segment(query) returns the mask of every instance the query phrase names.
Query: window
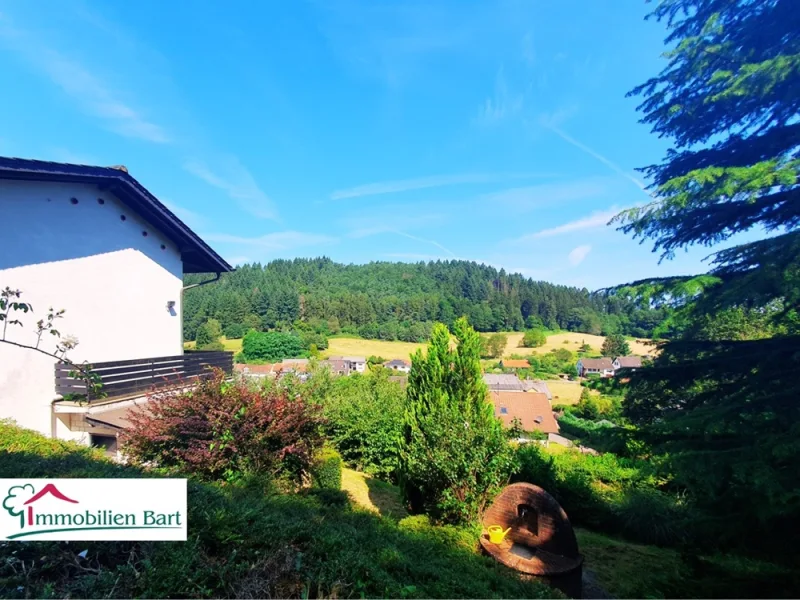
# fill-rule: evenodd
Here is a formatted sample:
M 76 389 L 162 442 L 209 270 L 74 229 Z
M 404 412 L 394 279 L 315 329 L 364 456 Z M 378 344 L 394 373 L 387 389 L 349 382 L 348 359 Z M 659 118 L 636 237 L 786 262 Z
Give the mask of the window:
M 507 408 L 505 407 L 501 407 L 500 410 L 500 414 L 508 414 Z

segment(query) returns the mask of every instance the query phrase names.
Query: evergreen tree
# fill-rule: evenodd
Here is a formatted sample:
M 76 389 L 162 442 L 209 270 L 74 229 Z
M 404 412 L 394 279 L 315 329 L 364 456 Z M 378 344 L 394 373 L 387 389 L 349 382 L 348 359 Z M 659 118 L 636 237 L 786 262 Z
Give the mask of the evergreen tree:
M 623 336 L 616 333 L 605 338 L 601 348 L 601 353 L 603 356 L 610 357 L 626 356 L 630 354 L 630 346 Z
M 478 516 L 493 492 L 507 481 L 512 463 L 512 454 L 500 421 L 495 418 L 480 365 L 481 339 L 463 317 L 454 322 L 453 334 L 458 344 L 451 349 L 449 331 L 443 324 L 435 324 L 426 355 L 419 351 L 413 356 L 409 379 L 399 471 L 403 494 L 414 512 L 427 512 L 436 520 L 457 523 L 469 522 Z
M 640 108 L 655 133 L 675 143 L 663 163 L 643 169 L 652 181 L 654 200 L 648 205 L 626 211 L 617 218 L 623 231 L 653 243 L 663 258 L 671 258 L 678 249 L 698 244 L 712 246 L 748 229 L 772 233 L 715 253 L 710 275 L 641 281 L 622 292 L 637 294 L 645 307 L 660 299 L 684 307 L 677 314 L 683 337 L 664 345 L 653 366 L 634 372 L 624 408 L 627 417 L 642 427 L 656 451 L 660 451 L 695 505 L 709 512 L 703 539 L 734 544 L 746 539 L 751 551 L 759 544 L 773 552 L 796 552 L 792 531 L 800 527 L 800 445 L 800 387 L 796 374 L 800 368 L 800 180 L 800 121 L 800 5 L 793 0 L 662 0 L 652 14 L 670 27 L 668 64 L 660 74 L 632 92 L 645 97 Z M 752 339 L 741 331 L 749 317 L 770 311 L 771 337 Z

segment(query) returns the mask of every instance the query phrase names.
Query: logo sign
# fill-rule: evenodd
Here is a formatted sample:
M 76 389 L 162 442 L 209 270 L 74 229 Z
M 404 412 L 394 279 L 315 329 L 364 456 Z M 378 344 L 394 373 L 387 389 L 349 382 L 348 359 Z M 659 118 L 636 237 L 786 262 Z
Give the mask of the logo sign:
M 0 479 L 0 539 L 17 540 L 78 540 L 82 541 L 105 540 L 129 541 L 174 540 L 185 541 L 187 537 L 187 487 L 184 479 Z

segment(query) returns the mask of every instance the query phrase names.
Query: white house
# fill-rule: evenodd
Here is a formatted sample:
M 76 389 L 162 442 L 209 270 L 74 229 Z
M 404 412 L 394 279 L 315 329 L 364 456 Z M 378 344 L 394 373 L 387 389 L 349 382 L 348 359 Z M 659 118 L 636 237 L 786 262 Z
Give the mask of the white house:
M 4 246 L 0 255 L 0 289 L 8 287 L 24 292 L 20 300 L 31 303 L 34 315 L 21 315 L 25 327 L 8 326 L 6 338 L 24 344 L 35 344 L 34 323 L 45 316 L 49 307 L 66 311 L 56 329 L 79 339 L 78 346 L 67 355 L 75 362 L 89 361 L 94 367 L 109 361 L 127 361 L 102 373 L 104 384 L 114 382 L 118 391 L 134 391 L 140 378 L 124 373 L 144 359 L 160 359 L 147 362 L 148 377 L 152 382 L 162 373 L 186 372 L 186 364 L 197 366 L 200 355 L 183 356 L 181 305 L 184 273 L 223 273 L 233 268 L 124 169 L 64 164 L 0 157 L 0 221 Z M 54 358 L 0 342 L 0 418 L 12 418 L 20 425 L 55 437 L 103 443 L 102 436 L 114 436 L 120 425 L 120 407 L 111 399 L 96 403 L 57 402 Z M 52 351 L 56 338 L 42 339 L 41 346 Z
M 577 361 L 577 374 L 582 377 L 585 377 L 590 374 L 598 374 L 602 377 L 613 377 L 614 373 L 614 367 L 611 359 L 606 357 L 601 358 L 582 358 Z
M 366 371 L 366 366 L 367 362 L 365 357 L 361 356 L 332 356 L 328 359 L 331 361 L 343 361 L 347 366 L 349 372 L 354 372 L 362 373 Z
M 614 359 L 613 365 L 615 372 L 620 369 L 629 369 L 634 372 L 637 368 L 641 368 L 643 364 L 641 356 L 621 356 Z
M 396 371 L 406 373 L 410 373 L 411 365 L 408 361 L 400 359 L 394 359 L 385 363 L 385 367 Z

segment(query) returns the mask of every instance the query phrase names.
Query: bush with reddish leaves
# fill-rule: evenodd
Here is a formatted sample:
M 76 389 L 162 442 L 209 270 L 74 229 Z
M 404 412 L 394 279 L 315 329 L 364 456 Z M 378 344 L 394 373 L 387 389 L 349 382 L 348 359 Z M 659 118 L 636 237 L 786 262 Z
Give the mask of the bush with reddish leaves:
M 227 383 L 222 372 L 216 369 L 212 377 L 187 390 L 178 386 L 152 393 L 147 403 L 127 416 L 130 426 L 122 438 L 122 449 L 129 462 L 197 476 L 206 480 L 235 482 L 249 476 L 266 476 L 270 478 L 289 478 L 297 482 L 307 474 L 316 448 L 321 444 L 319 408 L 305 402 L 301 397 L 288 394 L 285 390 L 259 388 L 240 380 Z

